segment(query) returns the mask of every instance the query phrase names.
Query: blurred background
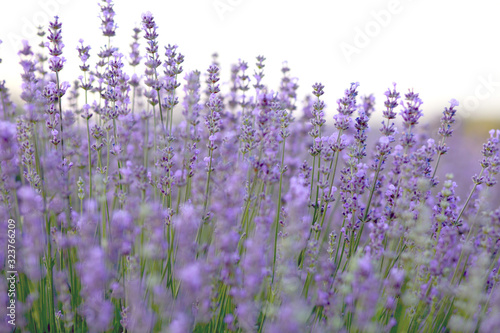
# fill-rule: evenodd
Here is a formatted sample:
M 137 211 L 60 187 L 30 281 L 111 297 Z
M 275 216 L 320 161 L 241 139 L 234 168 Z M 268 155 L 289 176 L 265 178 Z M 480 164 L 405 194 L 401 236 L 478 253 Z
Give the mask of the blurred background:
M 374 93 L 380 115 L 383 107 L 383 93 L 395 81 L 402 93 L 412 88 L 422 96 L 427 121 L 434 122 L 432 116 L 437 117 L 452 97 L 460 101 L 458 125 L 471 134 L 479 130 L 484 139 L 488 130 L 500 122 L 500 21 L 498 17 L 500 2 L 488 0 L 469 1 L 393 0 L 343 1 L 311 0 L 307 2 L 295 0 L 230 0 L 140 1 L 116 0 L 114 6 L 118 28 L 112 43 L 119 47 L 121 52 L 128 55 L 133 27 L 140 26 L 141 12 L 152 11 L 159 27 L 160 52 L 166 44 L 177 44 L 185 57 L 184 70 L 206 70 L 211 62 L 211 53 L 218 52 L 223 82 L 229 80 L 231 64 L 241 59 L 249 63 L 250 74 L 255 69 L 255 56 L 263 55 L 267 58 L 264 83 L 276 89 L 280 81 L 282 61 L 288 61 L 292 76 L 299 77 L 299 98 L 310 92 L 313 82 L 322 82 L 325 86 L 325 96 L 329 121 L 336 110 L 336 101 L 351 82 L 360 81 L 360 95 Z M 62 79 L 71 82 L 80 75 L 76 47 L 80 38 L 92 46 L 90 64 L 96 63 L 96 54 L 107 40 L 101 35 L 98 0 L 25 0 L 21 1 L 4 1 L 0 15 L 0 58 L 4 59 L 0 66 L 0 80 L 6 80 L 14 99 L 18 99 L 20 91 L 20 67 L 17 53 L 24 38 L 35 48 L 40 41 L 35 28 L 40 25 L 46 26 L 54 15 L 59 15 L 63 26 L 64 55 L 68 60 L 61 75 Z

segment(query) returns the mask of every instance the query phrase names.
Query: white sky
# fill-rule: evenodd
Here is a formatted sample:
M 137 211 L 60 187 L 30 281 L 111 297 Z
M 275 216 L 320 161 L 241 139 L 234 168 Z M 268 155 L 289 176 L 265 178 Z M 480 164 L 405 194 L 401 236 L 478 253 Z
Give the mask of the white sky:
M 143 0 L 136 1 L 115 0 L 116 21 L 119 27 L 113 44 L 119 46 L 121 52 L 128 55 L 133 26 L 139 25 L 141 13 L 149 10 L 154 14 L 159 30 L 161 52 L 167 43 L 178 44 L 180 52 L 186 55 L 185 70 L 206 70 L 211 61 L 211 54 L 217 50 L 221 64 L 223 82 L 229 79 L 230 64 L 242 59 L 249 62 L 252 74 L 257 54 L 267 57 L 265 82 L 273 89 L 279 83 L 281 63 L 287 59 L 293 76 L 299 77 L 300 96 L 310 92 L 313 82 L 325 83 L 325 94 L 329 115 L 333 114 L 338 99 L 350 82 L 359 81 L 361 94 L 375 93 L 379 112 L 383 106 L 383 92 L 395 81 L 402 93 L 412 88 L 422 96 L 425 114 L 440 112 L 452 97 L 461 102 L 460 111 L 464 118 L 493 115 L 500 119 L 500 1 L 486 0 L 473 1 L 447 0 L 354 0 L 348 1 L 318 0 L 307 1 L 289 0 L 206 0 L 163 1 Z M 80 37 L 92 46 L 90 61 L 93 65 L 97 59 L 96 53 L 105 42 L 99 29 L 97 0 L 1 0 L 0 23 L 0 38 L 4 43 L 0 45 L 0 79 L 6 79 L 14 95 L 19 95 L 20 73 L 15 40 L 28 39 L 33 46 L 40 41 L 38 37 L 32 38 L 31 26 L 47 23 L 48 18 L 58 14 L 63 25 L 64 55 L 68 60 L 61 74 L 62 80 L 72 81 L 80 75 L 76 47 Z M 390 13 L 380 16 L 377 24 L 376 13 Z M 368 31 L 368 36 L 361 36 L 360 31 Z

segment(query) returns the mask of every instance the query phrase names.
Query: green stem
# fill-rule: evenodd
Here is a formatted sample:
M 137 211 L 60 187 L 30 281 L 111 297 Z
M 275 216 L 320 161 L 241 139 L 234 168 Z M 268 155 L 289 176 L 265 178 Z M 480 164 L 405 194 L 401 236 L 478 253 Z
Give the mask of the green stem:
M 90 131 L 89 124 L 89 119 L 87 119 L 86 124 L 87 129 L 88 149 L 88 160 L 89 180 L 89 199 L 92 199 L 92 188 L 93 190 L 92 181 L 92 170 L 91 151 Z
M 367 220 L 368 214 L 369 216 L 369 211 L 373 196 L 375 190 L 379 175 L 383 159 L 383 156 L 381 156 L 377 168 L 374 178 L 366 208 L 361 223 L 360 229 L 356 236 L 354 247 L 355 251 L 358 248 L 362 233 Z
M 316 166 L 316 154 L 313 158 L 313 164 L 311 176 L 311 180 L 310 195 L 310 201 L 312 201 L 313 192 L 314 184 L 315 164 Z M 314 208 L 316 205 L 316 203 L 314 203 Z M 316 209 L 313 211 L 316 212 Z
M 51 223 L 50 218 L 46 216 L 47 247 L 46 264 L 48 277 L 47 275 L 47 292 L 49 311 L 49 319 L 51 327 L 55 327 L 55 312 L 53 284 L 53 262 L 52 257 L 51 234 Z
M 440 152 L 434 168 L 434 171 L 432 176 L 431 179 L 434 179 L 435 176 L 440 162 L 441 157 L 443 154 L 444 153 Z M 443 146 L 445 141 L 445 137 L 443 137 L 441 142 L 440 146 Z
M 285 143 L 286 141 L 283 137 L 283 145 L 281 161 L 281 168 L 279 185 L 278 198 L 278 203 L 275 221 L 275 232 L 274 239 L 273 260 L 272 279 L 271 283 L 274 284 L 275 272 L 276 268 L 277 246 L 278 241 L 279 219 L 281 207 L 282 184 L 283 178 L 285 147 Z
M 58 97 L 58 101 L 60 120 L 59 118 L 60 123 L 61 139 L 61 145 L 62 157 L 62 161 L 64 161 L 64 155 L 65 157 L 64 150 L 64 142 L 63 127 L 63 123 L 62 106 L 61 97 Z M 60 87 L 59 75 L 57 71 L 56 74 L 56 83 L 58 91 L 59 91 Z
M 466 208 L 475 191 L 477 187 L 478 183 L 475 183 L 465 203 L 456 220 L 456 223 L 458 223 Z M 483 167 L 478 177 L 480 179 L 485 169 L 484 167 Z
M 88 159 L 89 179 L 89 199 L 92 200 L 92 187 L 93 189 L 92 182 L 92 171 L 91 150 L 90 130 L 89 119 L 91 118 L 87 118 L 86 121 L 87 132 L 88 146 Z M 85 88 L 85 104 L 88 104 L 88 92 Z M 87 80 L 86 73 L 85 71 L 84 74 L 85 84 L 87 84 Z
M 209 152 L 209 163 L 208 167 L 206 184 L 205 188 L 204 207 L 204 211 L 205 213 L 208 205 L 209 188 L 210 184 L 210 180 L 212 168 L 212 166 L 213 150 L 210 149 Z

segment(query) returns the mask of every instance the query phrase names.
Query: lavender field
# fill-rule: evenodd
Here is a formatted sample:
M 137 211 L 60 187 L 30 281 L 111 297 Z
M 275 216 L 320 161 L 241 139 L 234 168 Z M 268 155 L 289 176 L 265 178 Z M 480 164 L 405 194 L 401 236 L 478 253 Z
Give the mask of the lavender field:
M 54 17 L 48 27 L 39 27 L 39 44 L 25 43 L 18 53 L 22 82 L 21 103 L 15 103 L 7 81 L 0 81 L 0 316 L 0 332 L 360 332 L 500 332 L 500 202 L 496 186 L 500 164 L 500 130 L 491 128 L 483 145 L 477 145 L 478 159 L 464 150 L 457 160 L 449 159 L 451 150 L 460 151 L 463 140 L 454 133 L 462 105 L 450 96 L 436 128 L 425 126 L 424 105 L 418 91 L 402 89 L 395 83 L 386 89 L 384 101 L 358 94 L 360 83 L 351 83 L 336 101 L 324 99 L 325 85 L 316 82 L 305 96 L 298 96 L 298 81 L 284 62 L 279 86 L 265 85 L 266 58 L 260 55 L 250 62 L 220 63 L 215 53 L 210 66 L 199 71 L 183 69 L 182 45 L 159 45 L 159 24 L 152 13 L 142 13 L 140 26 L 131 31 L 117 31 L 112 0 L 100 2 L 101 45 L 89 45 L 81 39 L 76 50 L 63 47 L 66 40 L 79 40 L 78 36 L 65 35 L 65 17 Z M 80 77 L 68 77 L 65 54 L 78 53 Z M 129 37 L 130 49 L 119 49 L 114 42 Z M 327 104 L 334 117 L 326 119 Z M 383 115 L 383 121 L 373 121 L 374 115 Z

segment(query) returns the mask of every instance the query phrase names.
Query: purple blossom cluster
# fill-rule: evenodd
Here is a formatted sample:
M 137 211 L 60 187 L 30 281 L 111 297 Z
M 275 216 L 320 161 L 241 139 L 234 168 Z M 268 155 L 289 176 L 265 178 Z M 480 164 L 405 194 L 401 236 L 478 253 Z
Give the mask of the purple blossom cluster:
M 439 127 L 434 131 L 421 126 L 424 103 L 417 92 L 400 93 L 395 83 L 387 91 L 380 111 L 373 95 L 359 96 L 359 83 L 351 83 L 336 103 L 336 113 L 329 117 L 324 84 L 314 83 L 301 108 L 297 97 L 298 80 L 290 75 L 290 68 L 284 62 L 280 84 L 275 90 L 264 82 L 266 57 L 257 56 L 253 76 L 249 64 L 242 60 L 230 67 L 227 92 L 221 83 L 226 68 L 218 63 L 216 54 L 205 72 L 183 69 L 184 58 L 177 45 L 166 45 L 164 57 L 159 53 L 159 28 L 152 13 L 142 14 L 142 26 L 134 29 L 128 55 L 112 45 L 118 31 L 112 0 L 101 2 L 101 28 L 105 44 L 95 56 L 82 39 L 74 52 L 79 56 L 81 73 L 74 87 L 66 80 L 62 21 L 56 16 L 47 29 L 47 39 L 36 52 L 26 41 L 19 52 L 22 82 L 21 107 L 13 104 L 5 82 L 0 82 L 0 224 L 6 231 L 8 218 L 17 221 L 17 330 L 35 332 L 493 332 L 500 331 L 500 206 L 492 191 L 500 169 L 500 130 L 491 130 L 472 179 L 457 182 L 471 191 L 460 199 L 453 167 L 444 156 L 455 148 L 450 141 L 459 104 L 453 98 L 444 109 Z M 0 279 L 0 332 L 11 329 L 6 319 L 7 283 Z M 0 262 L 2 275 L 7 275 L 7 237 L 0 235 Z M 380 112 L 383 123 L 373 126 L 370 118 Z

